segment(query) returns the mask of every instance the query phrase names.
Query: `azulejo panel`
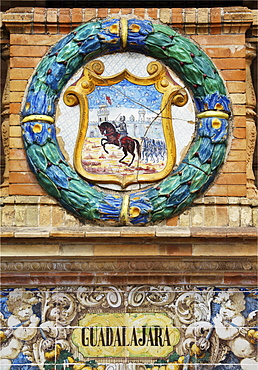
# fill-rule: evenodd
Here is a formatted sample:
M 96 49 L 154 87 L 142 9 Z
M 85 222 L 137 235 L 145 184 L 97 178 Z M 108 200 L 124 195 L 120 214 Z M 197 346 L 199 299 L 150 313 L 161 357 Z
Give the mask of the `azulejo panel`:
M 169 285 L 135 285 L 130 286 L 94 286 L 40 288 L 27 289 L 23 288 L 8 289 L 1 292 L 0 335 L 1 340 L 0 361 L 1 369 L 8 370 L 24 369 L 45 370 L 59 369 L 88 370 L 117 370 L 138 369 L 169 370 L 196 369 L 203 370 L 217 368 L 225 370 L 232 366 L 236 370 L 254 370 L 257 366 L 257 290 L 233 287 L 229 288 L 221 288 L 186 286 L 176 287 Z
M 40 184 L 50 195 L 55 197 L 64 207 L 78 217 L 98 221 L 109 221 L 113 223 L 133 225 L 143 225 L 170 217 L 181 212 L 206 190 L 213 181 L 226 155 L 228 136 L 229 100 L 226 95 L 225 86 L 211 60 L 197 46 L 168 27 L 153 24 L 149 21 L 114 19 L 106 21 L 90 22 L 79 27 L 54 45 L 40 63 L 29 85 L 22 112 L 22 121 L 23 135 L 28 161 Z M 107 192 L 94 185 L 93 181 L 85 182 L 68 163 L 59 147 L 54 124 L 55 118 L 55 105 L 65 85 L 79 68 L 99 56 L 111 53 L 122 53 L 126 51 L 135 52 L 150 56 L 175 72 L 183 81 L 193 96 L 197 113 L 196 134 L 188 151 L 177 167 L 164 173 L 165 178 L 156 184 L 137 191 Z M 175 153 L 174 144 L 170 136 L 172 121 L 167 111 L 164 126 L 169 127 L 159 145 L 163 146 L 162 141 L 166 142 L 168 163 Z M 125 136 L 116 144 L 124 147 Z M 86 110 L 80 106 L 82 120 Z M 150 145 L 158 147 L 155 137 Z M 72 100 L 71 105 L 77 101 L 68 94 Z M 118 180 L 125 186 L 127 181 Z M 122 117 L 120 127 L 125 122 Z M 168 99 L 169 104 L 174 103 Z M 108 131 L 103 131 L 105 136 Z

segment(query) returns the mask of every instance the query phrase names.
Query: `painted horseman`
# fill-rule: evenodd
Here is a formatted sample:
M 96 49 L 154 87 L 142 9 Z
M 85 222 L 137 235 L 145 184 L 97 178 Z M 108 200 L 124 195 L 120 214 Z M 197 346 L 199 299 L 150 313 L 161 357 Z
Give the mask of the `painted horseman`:
M 114 121 L 114 123 L 117 129 L 118 127 L 118 132 L 120 135 L 119 139 L 118 137 L 119 144 L 119 148 L 123 147 L 122 146 L 121 141 L 122 143 L 122 139 L 128 135 L 127 128 L 127 126 L 125 122 L 125 116 L 123 115 L 121 116 L 120 117 L 119 122 L 117 125 Z

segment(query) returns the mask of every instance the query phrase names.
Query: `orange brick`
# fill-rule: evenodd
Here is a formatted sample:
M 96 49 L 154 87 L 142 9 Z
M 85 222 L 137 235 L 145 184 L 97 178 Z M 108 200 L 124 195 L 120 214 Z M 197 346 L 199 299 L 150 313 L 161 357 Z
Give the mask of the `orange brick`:
M 53 8 L 48 8 L 47 11 L 47 16 L 46 18 L 47 22 L 52 23 L 57 23 L 57 9 Z
M 9 189 L 9 194 L 12 195 L 45 195 L 47 194 L 41 186 L 37 184 L 10 184 Z
M 225 185 L 218 185 L 214 184 L 207 192 L 205 195 L 206 196 L 228 196 L 228 187 Z
M 40 22 L 40 23 L 45 21 L 46 17 L 46 8 L 41 8 L 35 7 L 34 10 L 34 23 L 39 22 Z
M 10 92 L 10 101 L 15 102 L 21 102 L 23 98 L 24 94 L 24 92 Z
M 13 57 L 22 57 L 20 56 L 26 57 L 30 56 L 31 57 L 40 57 L 44 56 L 47 51 L 48 51 L 48 47 L 46 46 L 16 46 L 16 45 L 10 47 L 10 56 Z
M 16 57 L 10 59 L 10 67 L 13 68 L 21 68 L 23 67 L 28 68 L 33 67 L 33 68 L 37 66 L 41 59 L 42 58 L 28 58 Z
M 240 196 L 242 197 L 246 196 L 246 186 L 244 185 L 220 185 L 214 184 L 205 195 L 206 196 L 225 196 L 236 197 Z
M 222 170 L 223 173 L 238 173 L 245 172 L 246 170 L 246 162 L 244 161 L 240 162 L 227 162 L 223 165 Z
M 185 8 L 185 13 L 184 11 L 185 19 L 185 23 L 196 23 L 196 8 Z
M 235 71 L 233 70 L 222 70 L 221 73 L 223 78 L 227 81 L 245 81 L 246 75 L 246 71 L 244 70 Z
M 236 115 L 244 115 L 245 117 L 246 113 L 246 109 L 245 105 L 234 105 L 232 106 L 233 114 Z
M 246 196 L 246 185 L 228 185 L 228 196 Z
M 65 34 L 69 33 L 72 29 L 72 28 L 71 24 L 60 24 L 59 27 L 59 33 L 61 34 Z
M 120 8 L 111 8 L 110 10 L 110 14 L 116 14 L 120 12 Z
M 230 174 L 221 174 L 218 178 L 216 182 L 218 184 L 234 185 L 235 184 L 246 184 L 246 174 L 244 173 L 234 173 Z
M 211 8 L 210 11 L 210 18 L 211 22 L 210 27 L 210 31 L 211 35 L 219 35 L 221 32 L 221 8 Z
M 9 144 L 10 148 L 19 148 L 23 149 L 24 147 L 23 141 L 21 137 L 10 137 L 9 140 Z
M 224 58 L 222 59 L 213 59 L 214 62 L 218 69 L 222 69 L 220 70 L 227 69 L 231 70 L 238 69 L 244 69 L 245 71 L 245 59 L 239 58 L 232 58 L 228 59 Z
M 10 126 L 9 129 L 9 136 L 13 138 L 14 137 L 21 137 L 21 127 L 20 125 L 18 126 Z
M 246 148 L 246 139 L 236 139 L 232 141 L 231 149 L 241 150 L 245 150 Z
M 87 22 L 91 20 L 96 17 L 96 9 L 91 8 L 88 8 L 84 9 L 84 22 Z
M 209 9 L 207 8 L 198 8 L 197 11 L 197 15 L 198 19 L 197 23 L 200 24 L 201 24 L 201 26 L 207 25 L 209 20 Z
M 221 226 L 219 227 L 228 226 L 228 208 L 225 206 L 216 206 L 216 226 Z
M 15 126 L 19 125 L 20 127 L 20 116 L 18 114 L 14 115 L 16 114 L 11 114 L 10 117 L 10 124 L 11 126 Z
M 148 8 L 147 11 L 147 13 L 150 18 L 157 19 L 157 14 L 158 16 L 157 9 L 158 8 Z
M 175 25 L 176 25 L 176 27 L 182 28 L 183 21 L 183 17 L 182 10 L 181 8 L 173 8 L 172 11 L 172 24 Z
M 245 45 L 245 36 L 243 35 L 229 35 L 231 36 L 225 35 L 218 35 L 215 37 L 211 35 L 194 35 L 190 37 L 201 45 Z
M 227 57 L 235 57 L 233 58 L 244 57 L 245 59 L 245 54 L 246 54 L 244 46 L 236 46 L 226 47 L 214 46 L 212 47 L 208 47 L 204 48 L 204 51 L 211 57 L 218 57 L 218 58 L 222 57 L 226 58 Z
M 134 13 L 135 15 L 140 17 L 144 18 L 145 12 L 145 8 L 135 8 Z
M 227 88 L 230 93 L 242 93 L 246 91 L 246 84 L 243 82 L 238 81 L 240 82 L 235 81 L 233 82 L 228 81 L 226 84 Z
M 210 27 L 210 34 L 215 35 L 221 34 L 222 33 L 221 24 L 212 24 Z
M 178 216 L 176 216 L 172 218 L 167 220 L 166 223 L 167 226 L 177 226 L 178 224 Z
M 46 33 L 46 25 L 45 23 L 41 24 L 37 23 L 34 23 L 33 26 L 33 33 L 35 34 L 39 34 Z
M 246 151 L 242 150 L 231 150 L 229 153 L 228 158 L 227 156 L 227 161 L 234 161 L 232 162 L 238 161 L 242 161 L 246 160 Z
M 233 133 L 234 137 L 239 139 L 243 139 L 246 138 L 246 129 L 244 128 L 234 128 Z
M 122 8 L 121 10 L 121 14 L 124 15 L 132 14 L 132 9 L 130 8 Z
M 235 128 L 236 127 L 246 127 L 246 117 L 244 116 L 234 116 L 233 123 Z
M 60 8 L 59 13 L 59 23 L 63 23 L 70 24 L 71 20 L 71 18 L 70 9 L 68 8 Z
M 11 172 L 9 178 L 10 185 L 11 184 L 28 184 L 33 183 L 37 184 L 38 183 L 36 178 L 34 174 L 33 173 L 25 172 Z
M 28 82 L 25 80 L 11 80 L 10 83 L 10 91 L 17 91 L 21 92 L 21 91 L 23 92 L 24 91 L 26 87 Z
M 20 110 L 21 104 L 19 103 L 10 103 L 10 113 L 12 113 L 16 114 L 20 112 Z
M 82 23 L 82 9 L 78 8 L 73 8 L 72 11 L 71 15 L 72 19 L 72 23 L 78 23 L 78 24 Z
M 11 45 L 24 45 L 51 46 L 57 42 L 59 41 L 62 36 L 60 35 L 29 35 L 17 34 L 14 34 L 10 35 L 10 41 Z
M 219 7 L 215 8 L 211 8 L 210 11 L 210 22 L 213 23 L 221 23 L 221 8 L 217 8 Z
M 10 149 L 10 159 L 19 159 L 26 160 L 26 154 L 24 149 Z
M 10 69 L 10 80 L 28 80 L 34 71 L 34 69 L 32 68 L 23 68 L 19 69 L 17 68 L 14 68 Z
M 9 170 L 11 171 L 9 172 L 30 172 L 30 169 L 28 163 L 24 160 L 10 160 L 9 164 L 10 166 Z
M 57 21 L 57 9 L 56 9 L 51 8 L 47 9 L 47 32 L 51 34 L 56 34 L 58 32 Z
M 109 16 L 108 15 L 108 9 L 106 8 L 101 8 L 97 9 L 97 16 L 101 18 Z

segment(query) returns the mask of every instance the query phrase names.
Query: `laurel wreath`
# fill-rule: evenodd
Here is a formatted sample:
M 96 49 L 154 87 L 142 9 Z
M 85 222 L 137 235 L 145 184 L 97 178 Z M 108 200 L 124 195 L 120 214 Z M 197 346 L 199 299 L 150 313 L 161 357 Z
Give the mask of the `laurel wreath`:
M 78 217 L 82 219 L 103 221 L 120 224 L 142 225 L 174 216 L 190 206 L 197 197 L 204 193 L 213 181 L 226 156 L 228 137 L 228 120 L 230 113 L 229 103 L 223 81 L 211 60 L 198 46 L 169 27 L 153 24 L 149 21 L 142 21 L 133 19 L 128 21 L 126 47 L 123 37 L 119 37 L 119 18 L 106 21 L 90 22 L 82 25 L 55 44 L 39 64 L 29 84 L 22 110 L 22 131 L 28 162 L 40 185 L 64 207 Z M 113 195 L 99 190 L 79 177 L 75 170 L 67 163 L 58 145 L 54 123 L 55 105 L 64 86 L 75 72 L 83 65 L 100 54 L 122 51 L 136 51 L 160 60 L 177 73 L 191 91 L 195 102 L 197 113 L 196 135 L 185 157 L 177 168 L 159 184 L 141 191 L 133 192 L 127 197 L 126 211 L 122 214 L 126 203 L 122 194 Z

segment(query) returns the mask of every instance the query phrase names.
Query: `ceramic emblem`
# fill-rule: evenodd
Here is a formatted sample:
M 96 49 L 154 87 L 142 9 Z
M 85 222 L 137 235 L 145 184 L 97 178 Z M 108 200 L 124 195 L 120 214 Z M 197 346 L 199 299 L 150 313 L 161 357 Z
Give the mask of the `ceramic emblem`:
M 212 62 L 199 47 L 170 28 L 134 19 L 114 19 L 83 24 L 53 46 L 37 68 L 25 95 L 22 113 L 22 126 L 24 142 L 29 163 L 41 186 L 63 206 L 79 218 L 101 222 L 105 221 L 122 225 L 143 225 L 173 216 L 181 212 L 209 188 L 224 161 L 227 150 L 230 107 L 224 84 Z M 61 94 L 67 105 L 76 109 L 64 119 L 60 102 Z M 116 72 L 110 67 L 110 55 L 116 56 Z M 127 66 L 134 58 L 137 66 L 131 70 Z M 144 67 L 144 58 L 152 58 Z M 133 57 L 133 53 L 141 56 L 143 60 Z M 74 75 L 81 67 L 80 76 Z

